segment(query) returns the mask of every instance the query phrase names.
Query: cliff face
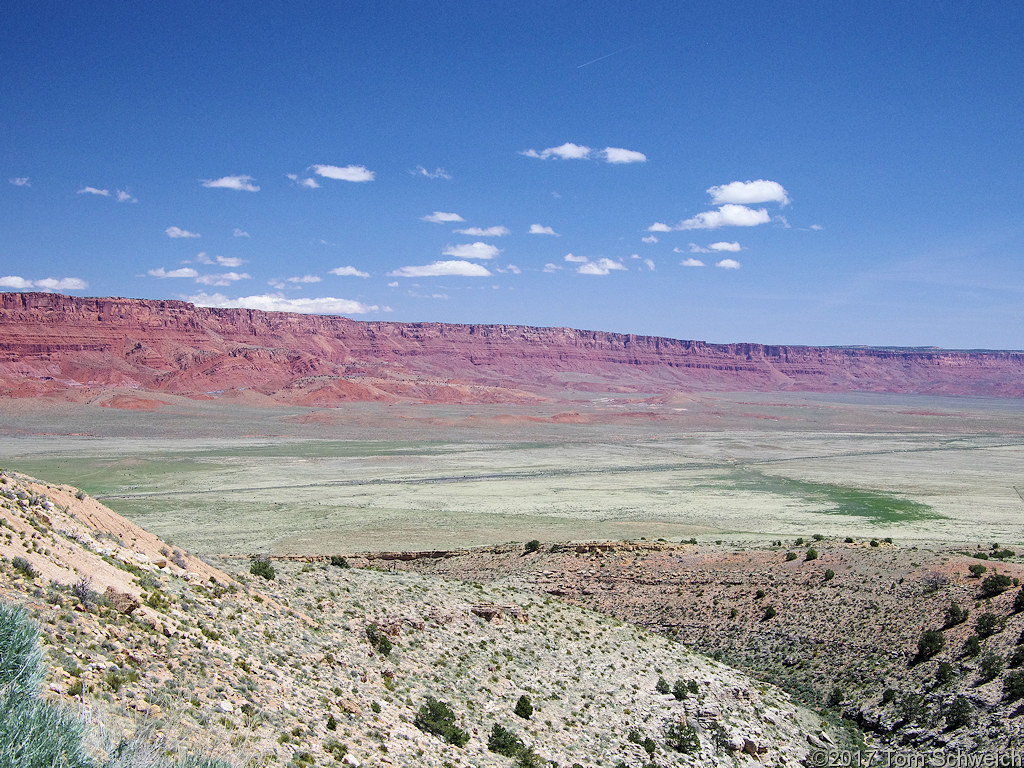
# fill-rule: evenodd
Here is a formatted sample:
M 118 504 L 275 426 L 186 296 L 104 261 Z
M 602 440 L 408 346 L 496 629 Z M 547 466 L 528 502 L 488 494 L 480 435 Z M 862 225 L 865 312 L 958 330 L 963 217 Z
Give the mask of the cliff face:
M 903 392 L 1024 397 L 1024 352 L 835 348 L 725 344 L 558 328 L 428 323 L 359 322 L 347 318 L 197 307 L 184 302 L 104 298 L 82 298 L 40 293 L 0 293 L 0 395 L 23 396 L 88 387 L 120 387 L 201 396 L 211 392 L 249 390 L 282 402 L 325 404 L 346 400 L 414 399 L 447 402 L 491 402 L 529 399 L 540 393 L 569 389 L 657 393 L 682 390 L 770 391 L 774 390 Z

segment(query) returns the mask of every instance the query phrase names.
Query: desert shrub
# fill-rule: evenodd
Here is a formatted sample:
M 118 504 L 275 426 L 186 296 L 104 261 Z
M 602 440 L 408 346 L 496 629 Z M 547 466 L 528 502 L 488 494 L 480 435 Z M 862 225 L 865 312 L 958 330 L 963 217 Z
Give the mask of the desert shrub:
M 1012 584 L 1012 579 L 1008 576 L 1004 574 L 994 574 L 987 577 L 982 581 L 981 590 L 983 596 L 990 597 L 1001 594 L 1007 590 Z
M 337 729 L 337 721 L 333 714 L 329 714 L 326 722 L 326 726 L 327 730 L 334 731 Z
M 393 648 L 391 641 L 375 622 L 366 626 L 365 632 L 370 645 L 381 655 L 388 656 Z
M 979 564 L 971 564 L 968 569 L 971 574 L 974 578 L 979 578 L 987 571 L 987 567 L 983 565 Z
M 527 746 L 519 753 L 516 768 L 545 768 L 549 764 L 536 753 L 532 747 Z
M 331 740 L 324 744 L 324 750 L 333 756 L 336 761 L 341 762 L 347 753 L 347 746 L 335 740 Z
M 993 558 L 1000 559 L 1004 559 L 1011 558 L 1016 556 L 1016 552 L 1014 550 L 1004 549 L 995 549 L 989 554 Z
M 1002 630 L 1002 620 L 995 614 L 987 611 L 978 617 L 975 624 L 976 633 L 982 639 L 988 638 Z
M 804 545 L 804 541 L 803 537 L 798 537 L 795 541 L 795 545 L 800 546 Z
M 351 567 L 347 560 L 344 556 L 330 556 L 330 565 L 336 567 L 345 569 Z
M 1024 587 L 1016 593 L 1012 607 L 1013 613 L 1019 613 L 1024 612 Z
M 976 559 L 987 560 L 989 559 L 989 555 L 984 552 L 979 552 L 972 555 L 972 557 Z
M 1004 662 L 1003 658 L 999 655 L 989 650 L 981 656 L 979 669 L 980 677 L 983 682 L 990 682 L 1000 675 L 1003 670 Z
M 489 750 L 498 754 L 513 758 L 517 757 L 527 747 L 515 732 L 505 728 L 501 725 L 496 723 L 493 727 L 489 736 L 487 745 Z
M 762 621 L 766 621 L 770 620 L 776 616 L 777 612 L 774 607 L 769 605 L 765 609 L 762 617 Z
M 876 539 L 871 539 L 869 542 L 869 546 L 875 548 L 879 547 L 879 543 Z
M 979 654 L 981 649 L 980 644 L 980 638 L 976 635 L 972 635 L 966 639 L 963 649 L 964 656 L 973 657 Z
M 675 751 L 685 754 L 693 754 L 700 750 L 700 743 L 695 729 L 691 725 L 678 722 L 674 722 L 668 726 L 664 732 L 664 738 L 666 745 Z
M 951 681 L 955 676 L 955 670 L 951 663 L 944 661 L 938 664 L 935 677 L 936 685 L 943 685 L 946 683 Z
M 854 543 L 854 539 L 852 537 L 848 536 L 844 538 L 844 543 Z
M 1010 653 L 1007 659 L 1007 666 L 1012 669 L 1018 668 L 1024 665 L 1024 647 L 1020 647 L 1018 646 Z
M 764 598 L 766 593 L 763 589 L 758 589 L 755 594 L 755 599 L 760 599 Z
M 839 686 L 835 686 L 830 692 L 827 701 L 828 707 L 838 707 L 843 703 L 845 696 L 843 689 Z
M 425 703 L 420 707 L 414 720 L 414 725 L 422 731 L 438 736 L 449 743 L 462 748 L 469 740 L 469 734 L 459 728 L 455 724 L 456 717 L 450 705 L 431 696 L 427 696 Z
M 835 576 L 835 572 L 831 569 L 826 569 L 823 579 L 825 582 L 832 580 Z
M 23 574 L 26 578 L 33 579 L 37 574 L 32 565 L 24 557 L 16 556 L 12 558 L 11 563 L 15 570 Z
M 536 539 L 526 542 L 525 549 L 525 553 L 533 553 L 539 551 L 540 547 L 540 541 Z
M 1004 679 L 1003 684 L 1004 698 L 1009 701 L 1015 701 L 1024 697 L 1024 670 L 1019 670 L 1009 673 Z
M 514 708 L 514 713 L 518 716 L 524 719 L 530 719 L 534 711 L 534 708 L 531 701 L 527 695 L 523 694 L 519 698 Z
M 927 705 L 923 695 L 914 693 L 909 693 L 903 697 L 899 705 L 899 711 L 901 716 L 906 722 L 915 723 L 923 722 L 927 716 Z
M 253 557 L 250 563 L 250 574 L 259 576 L 267 580 L 275 580 L 276 572 L 272 564 L 265 558 Z
M 813 548 L 809 548 L 805 554 L 805 561 L 817 560 L 818 554 L 817 550 Z
M 671 688 L 667 682 L 664 677 L 659 677 L 655 687 L 656 692 L 660 694 L 667 694 L 671 693 Z
M 672 692 L 673 696 L 677 701 L 681 701 L 686 698 L 688 691 L 686 683 L 682 679 L 678 679 L 673 683 Z
M 812 537 L 814 541 L 822 541 L 825 537 L 821 534 L 814 534 Z
M 965 696 L 957 696 L 946 711 L 945 714 L 946 725 L 948 730 L 955 730 L 962 727 L 970 726 L 973 722 L 973 707 Z
M 79 500 L 83 500 L 86 498 L 86 494 L 83 490 L 78 490 L 75 494 L 75 498 Z
M 941 630 L 925 630 L 918 640 L 916 661 L 923 661 L 931 658 L 938 654 L 945 646 L 945 638 Z
M 967 619 L 969 614 L 968 610 L 961 609 L 957 602 L 952 602 L 947 609 L 945 616 L 944 628 L 949 628 L 964 623 Z
M 892 703 L 895 699 L 896 695 L 896 691 L 891 688 L 887 688 L 883 693 L 881 700 L 882 704 L 885 705 Z
M 792 561 L 797 559 L 797 554 L 794 552 L 787 552 L 785 556 L 785 559 L 787 562 Z

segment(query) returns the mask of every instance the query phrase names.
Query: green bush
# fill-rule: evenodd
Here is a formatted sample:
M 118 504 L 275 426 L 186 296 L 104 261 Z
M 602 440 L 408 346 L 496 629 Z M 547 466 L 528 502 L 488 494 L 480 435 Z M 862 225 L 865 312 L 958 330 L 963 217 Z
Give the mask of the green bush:
M 963 610 L 956 602 L 952 602 L 946 612 L 945 617 L 944 628 L 949 628 L 964 623 L 967 619 L 969 614 L 969 610 Z
M 787 552 L 785 556 L 785 559 L 787 562 L 796 560 L 798 555 L 794 552 Z
M 1001 619 L 995 614 L 987 611 L 978 617 L 975 624 L 976 633 L 982 639 L 987 638 L 1001 631 L 1003 627 Z
M 987 577 L 982 581 L 981 590 L 983 596 L 990 597 L 1001 594 L 1007 590 L 1012 584 L 1012 579 L 1008 576 L 1004 574 L 994 574 Z
M 931 658 L 938 654 L 945 646 L 945 638 L 941 630 L 927 630 L 922 633 L 917 645 L 917 652 L 916 661 L 923 661 Z
M 27 579 L 34 579 L 37 574 L 32 565 L 25 558 L 18 556 L 12 558 L 11 563 L 15 570 L 23 574 Z
M 525 552 L 530 553 L 537 552 L 540 548 L 540 541 L 536 539 L 528 541 L 525 547 Z
M 765 609 L 762 617 L 762 621 L 766 621 L 770 620 L 776 616 L 777 612 L 774 607 L 769 605 Z
M 988 651 L 982 655 L 980 662 L 980 677 L 983 682 L 990 682 L 1000 675 L 1003 670 L 1004 662 L 1002 657 L 991 651 Z
M 250 574 L 259 576 L 267 580 L 275 580 L 276 572 L 272 564 L 266 558 L 251 558 L 250 569 Z
M 1018 668 L 1024 666 L 1024 647 L 1020 647 L 1018 646 L 1010 653 L 1007 659 L 1007 666 L 1012 669 Z
M 514 708 L 514 713 L 518 716 L 524 719 L 530 719 L 534 711 L 534 708 L 531 701 L 527 695 L 523 694 L 519 698 Z
M 943 685 L 955 678 L 955 670 L 951 663 L 944 661 L 938 664 L 935 680 L 937 685 Z
M 428 696 L 425 703 L 420 708 L 414 720 L 414 725 L 422 731 L 438 736 L 447 742 L 459 747 L 465 746 L 469 739 L 469 734 L 459 728 L 455 724 L 456 717 L 451 707 L 447 703 Z
M 671 688 L 667 682 L 664 677 L 659 677 L 655 687 L 656 692 L 660 694 L 667 694 L 671 693 Z
M 972 635 L 966 639 L 963 649 L 964 656 L 973 657 L 979 654 L 981 649 L 980 644 L 980 638 L 976 635 Z
M 347 560 L 344 556 L 330 556 L 330 565 L 336 567 L 346 569 L 351 567 Z
M 1003 684 L 1004 698 L 1009 701 L 1015 701 L 1024 697 L 1024 670 L 1018 670 L 1008 674 L 1004 679 Z
M 1015 596 L 1012 608 L 1013 613 L 1019 613 L 1024 612 L 1024 587 L 1017 592 Z
M 324 750 L 333 756 L 336 761 L 341 762 L 347 753 L 347 746 L 335 740 L 331 740 L 324 744 Z
M 805 561 L 817 560 L 818 554 L 817 550 L 813 548 L 809 548 L 805 554 Z
M 971 564 L 968 569 L 971 574 L 974 578 L 979 578 L 987 571 L 987 567 L 983 565 L 979 564 Z
M 487 745 L 489 750 L 498 754 L 513 758 L 517 757 L 526 747 L 525 743 L 518 736 L 515 732 L 505 728 L 499 724 L 495 724 L 492 728 Z
M 373 648 L 383 656 L 389 656 L 393 646 L 391 641 L 375 622 L 366 626 L 365 632 L 368 640 Z
M 664 733 L 664 737 L 666 745 L 678 752 L 685 754 L 693 754 L 700 750 L 700 742 L 695 729 L 691 725 L 678 722 L 674 722 L 667 727 Z
M 677 679 L 674 683 L 672 689 L 672 694 L 677 701 L 681 701 L 686 698 L 688 691 L 686 683 L 681 679 Z
M 945 714 L 946 724 L 948 730 L 955 730 L 962 727 L 970 726 L 973 722 L 973 707 L 965 696 L 957 696 L 951 704 Z
M 835 572 L 831 569 L 826 569 L 823 579 L 825 582 L 832 580 L 835 576 Z

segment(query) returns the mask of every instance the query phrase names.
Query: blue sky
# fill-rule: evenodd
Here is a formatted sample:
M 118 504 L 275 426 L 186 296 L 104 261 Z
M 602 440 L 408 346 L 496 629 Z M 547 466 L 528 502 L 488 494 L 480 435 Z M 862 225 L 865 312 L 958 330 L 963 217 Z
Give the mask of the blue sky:
M 0 290 L 53 290 L 79 295 L 181 298 L 203 304 L 344 314 L 359 319 L 566 326 L 728 342 L 1023 348 L 1024 339 L 1024 5 L 1017 2 L 456 3 L 452 2 L 244 3 L 8 2 L 0 34 Z

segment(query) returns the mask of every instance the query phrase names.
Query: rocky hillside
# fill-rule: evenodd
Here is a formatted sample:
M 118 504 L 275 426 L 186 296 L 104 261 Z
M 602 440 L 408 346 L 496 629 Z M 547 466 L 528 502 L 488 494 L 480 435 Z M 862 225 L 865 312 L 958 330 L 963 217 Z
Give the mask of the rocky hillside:
M 374 555 L 368 562 L 389 562 L 408 570 L 532 590 L 606 613 L 683 641 L 691 647 L 786 688 L 803 700 L 843 715 L 892 747 L 916 751 L 991 750 L 1024 747 L 1024 626 L 1024 553 L 1003 547 L 920 548 L 886 540 L 845 540 L 808 536 L 798 542 L 599 543 L 568 546 L 546 545 L 527 555 L 522 545 L 438 553 Z
M 423 323 L 359 322 L 345 318 L 197 307 L 184 302 L 104 298 L 81 298 L 39 293 L 0 293 L 0 395 L 11 397 L 48 394 L 87 399 L 106 389 L 176 393 L 205 398 L 230 396 L 306 405 L 331 405 L 342 401 L 525 402 L 570 391 L 661 393 L 684 390 L 902 392 L 1020 397 L 1024 394 L 1024 352 L 838 348 L 721 344 L 561 328 Z M 159 408 L 159 399 L 122 397 L 114 407 Z
M 374 568 L 351 569 L 340 559 L 311 563 L 238 560 L 222 571 L 150 535 L 72 488 L 51 486 L 6 473 L 0 479 L 0 598 L 26 606 L 39 624 L 49 670 L 45 694 L 53 701 L 79 705 L 106 735 L 96 746 L 144 738 L 166 753 L 199 752 L 237 766 L 540 766 L 543 758 L 561 766 L 798 765 L 845 736 L 774 688 L 689 651 L 678 643 L 610 617 L 510 587 L 448 582 L 412 573 Z

